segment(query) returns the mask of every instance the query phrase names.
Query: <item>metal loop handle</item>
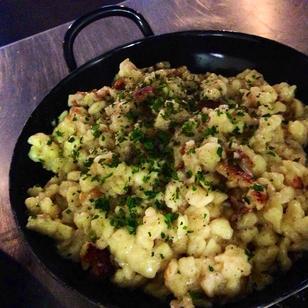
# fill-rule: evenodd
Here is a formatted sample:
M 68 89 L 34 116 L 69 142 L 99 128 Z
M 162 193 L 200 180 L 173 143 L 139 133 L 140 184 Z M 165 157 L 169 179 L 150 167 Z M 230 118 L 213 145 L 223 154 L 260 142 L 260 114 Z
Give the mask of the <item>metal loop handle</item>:
M 79 18 L 71 24 L 66 33 L 64 39 L 63 46 L 64 56 L 65 60 L 70 72 L 76 69 L 77 67 L 73 49 L 74 42 L 77 36 L 81 30 L 91 23 L 103 18 L 113 16 L 120 16 L 128 18 L 134 21 L 145 37 L 150 36 L 154 34 L 150 26 L 143 16 L 139 13 L 132 9 L 122 6 L 112 5 L 108 5 L 110 6 L 105 6 L 91 12 Z

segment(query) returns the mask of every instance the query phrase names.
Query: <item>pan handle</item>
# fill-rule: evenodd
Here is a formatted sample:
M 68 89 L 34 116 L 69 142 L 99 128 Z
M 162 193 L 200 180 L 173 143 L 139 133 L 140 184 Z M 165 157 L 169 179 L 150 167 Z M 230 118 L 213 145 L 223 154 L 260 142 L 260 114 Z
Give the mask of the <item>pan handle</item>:
M 70 72 L 76 69 L 77 67 L 73 49 L 74 42 L 77 36 L 81 30 L 91 23 L 103 18 L 113 16 L 119 16 L 126 17 L 134 21 L 141 31 L 145 37 L 150 36 L 154 34 L 150 26 L 143 16 L 139 13 L 132 9 L 127 7 L 114 5 L 110 5 L 108 6 L 104 6 L 85 15 L 79 18 L 72 23 L 69 27 L 65 35 L 63 45 L 64 57 L 67 65 Z

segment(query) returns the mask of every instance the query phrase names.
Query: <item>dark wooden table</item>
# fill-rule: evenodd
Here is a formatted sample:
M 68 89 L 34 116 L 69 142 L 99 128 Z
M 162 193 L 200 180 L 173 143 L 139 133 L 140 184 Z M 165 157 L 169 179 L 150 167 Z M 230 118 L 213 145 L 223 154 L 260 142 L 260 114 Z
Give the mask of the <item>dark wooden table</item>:
M 24 307 L 91 307 L 91 305 L 74 292 L 65 288 L 57 282 L 36 263 L 17 230 L 11 211 L 8 193 L 8 174 L 13 148 L 25 122 L 33 110 L 47 93 L 64 77 L 68 74 L 62 55 L 62 39 L 69 24 L 65 24 L 58 27 L 23 40 L 0 49 L 0 192 L 0 288 L 6 288 L 5 297 L 0 289 L 0 303 L 5 303 L 9 306 Z M 189 29 L 220 29 L 244 32 L 259 35 L 279 41 L 295 48 L 308 55 L 308 0 L 260 0 L 256 1 L 244 0 L 153 0 L 128 0 L 124 4 L 141 12 L 149 22 L 156 34 Z M 131 22 L 121 18 L 110 18 L 103 21 L 97 22 L 83 31 L 77 41 L 76 50 L 79 63 L 84 62 L 92 57 L 127 42 L 140 38 L 141 34 Z M 304 302 L 297 302 L 298 306 L 305 305 Z

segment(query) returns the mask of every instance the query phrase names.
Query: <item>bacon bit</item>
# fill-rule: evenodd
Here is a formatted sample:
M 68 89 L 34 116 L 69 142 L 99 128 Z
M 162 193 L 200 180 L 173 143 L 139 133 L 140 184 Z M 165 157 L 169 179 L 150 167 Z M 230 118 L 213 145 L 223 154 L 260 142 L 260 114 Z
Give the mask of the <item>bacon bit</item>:
M 266 204 L 269 198 L 268 193 L 267 194 L 266 190 L 260 191 L 258 191 L 252 188 L 251 190 L 250 188 L 246 196 L 249 200 L 250 201 L 248 207 L 251 208 L 256 208 L 257 210 L 261 210 Z
M 245 172 L 238 167 L 233 165 L 231 165 L 225 162 L 218 164 L 216 171 L 220 174 L 227 178 L 227 179 L 232 181 L 236 181 L 239 186 L 242 187 L 248 187 L 253 182 L 253 178 L 252 175 Z
M 198 110 L 202 110 L 204 107 L 213 109 L 217 108 L 222 104 L 224 103 L 220 101 L 206 100 L 202 100 L 198 102 L 197 106 Z
M 293 188 L 298 189 L 303 189 L 304 187 L 303 181 L 302 180 L 299 176 L 295 176 L 292 180 L 290 184 Z
M 256 202 L 260 204 L 264 204 L 263 205 L 268 201 L 268 196 L 267 192 L 263 191 L 264 192 L 255 191 L 251 191 L 251 193 L 250 194 L 255 201 Z
M 113 83 L 113 88 L 117 90 L 123 90 L 125 87 L 125 80 L 122 78 L 118 79 Z
M 90 268 L 90 274 L 95 278 L 103 279 L 108 277 L 112 275 L 114 271 L 114 269 L 110 259 L 110 252 L 106 249 L 101 250 L 95 247 L 93 244 L 89 243 L 86 252 L 84 256 L 82 256 L 82 262 L 89 264 Z
M 147 87 L 144 87 L 135 91 L 133 96 L 134 96 L 135 101 L 139 103 L 144 101 L 149 95 L 153 94 L 154 90 L 154 87 L 150 86 L 145 86 Z

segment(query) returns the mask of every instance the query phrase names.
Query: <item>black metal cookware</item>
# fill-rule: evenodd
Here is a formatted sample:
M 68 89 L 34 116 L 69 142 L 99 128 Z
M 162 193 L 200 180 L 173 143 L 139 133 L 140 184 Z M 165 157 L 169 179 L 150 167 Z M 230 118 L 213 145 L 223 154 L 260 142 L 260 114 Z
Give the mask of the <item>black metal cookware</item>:
M 28 137 L 37 132 L 43 132 L 50 133 L 52 129 L 51 121 L 67 108 L 67 96 L 79 90 L 89 90 L 110 84 L 118 68 L 120 62 L 126 58 L 130 58 L 138 67 L 146 67 L 160 61 L 170 61 L 172 66 L 186 65 L 192 71 L 198 73 L 209 71 L 228 75 L 235 74 L 247 68 L 255 68 L 264 74 L 266 80 L 272 83 L 285 81 L 298 86 L 297 96 L 308 103 L 308 57 L 291 48 L 271 40 L 255 36 L 240 33 L 223 31 L 189 31 L 163 34 L 155 36 L 143 16 L 131 9 L 120 6 L 107 6 L 99 9 L 80 18 L 73 23 L 65 35 L 64 48 L 64 56 L 71 73 L 49 92 L 33 113 L 27 122 L 17 142 L 11 164 L 10 175 L 10 199 L 15 218 L 20 230 L 31 249 L 35 257 L 56 279 L 87 297 L 91 302 L 98 303 L 110 307 L 156 307 L 167 306 L 167 303 L 162 303 L 138 290 L 132 291 L 118 288 L 108 282 L 98 283 L 89 280 L 79 266 L 58 256 L 51 240 L 34 232 L 26 230 L 27 213 L 24 204 L 27 188 L 37 183 L 44 184 L 50 176 L 49 172 L 43 170 L 41 166 L 31 161 L 28 157 L 29 146 L 27 142 Z M 109 16 L 122 16 L 132 19 L 146 37 L 114 49 L 96 58 L 77 68 L 73 52 L 73 43 L 78 33 L 87 25 L 97 20 Z M 256 292 L 237 302 L 234 306 L 241 307 L 268 306 L 304 288 L 308 283 L 308 259 L 306 254 L 287 274 L 277 278 L 272 285 L 260 292 Z

